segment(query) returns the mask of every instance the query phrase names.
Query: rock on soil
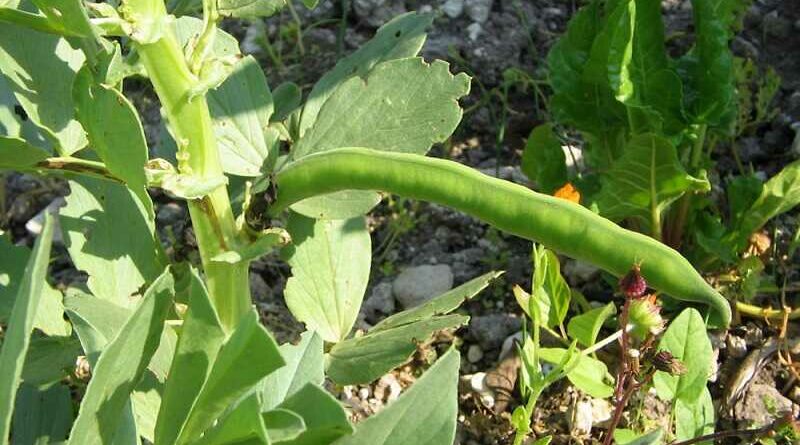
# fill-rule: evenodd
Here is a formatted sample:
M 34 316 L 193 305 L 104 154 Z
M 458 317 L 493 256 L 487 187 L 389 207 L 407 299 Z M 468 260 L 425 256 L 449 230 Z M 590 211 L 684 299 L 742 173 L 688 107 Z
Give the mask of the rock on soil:
M 774 386 L 766 384 L 753 384 L 748 391 L 746 395 L 735 407 L 735 418 L 739 422 L 741 427 L 746 428 L 760 427 L 769 424 L 779 417 L 781 414 L 792 411 L 792 402 L 781 394 Z
M 451 289 L 453 285 L 453 274 L 449 265 L 424 265 L 406 269 L 396 278 L 392 286 L 393 293 L 398 302 L 406 309 L 417 306 Z
M 392 283 L 384 280 L 373 288 L 370 295 L 361 307 L 361 312 L 367 321 L 374 324 L 378 321 L 380 317 L 394 313 L 395 309 L 395 300 L 392 291 Z
M 489 314 L 491 315 L 474 316 L 469 323 L 469 332 L 476 342 L 482 347 L 484 351 L 499 348 L 507 337 L 521 328 L 521 319 L 507 314 Z

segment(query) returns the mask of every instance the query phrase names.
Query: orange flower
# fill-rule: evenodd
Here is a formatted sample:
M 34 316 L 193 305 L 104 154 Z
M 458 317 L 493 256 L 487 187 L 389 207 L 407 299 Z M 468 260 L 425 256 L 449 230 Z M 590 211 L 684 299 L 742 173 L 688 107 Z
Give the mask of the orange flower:
M 580 203 L 581 196 L 579 191 L 568 181 L 566 184 L 557 190 L 555 192 L 553 196 L 559 198 L 565 199 L 572 202 L 576 203 Z

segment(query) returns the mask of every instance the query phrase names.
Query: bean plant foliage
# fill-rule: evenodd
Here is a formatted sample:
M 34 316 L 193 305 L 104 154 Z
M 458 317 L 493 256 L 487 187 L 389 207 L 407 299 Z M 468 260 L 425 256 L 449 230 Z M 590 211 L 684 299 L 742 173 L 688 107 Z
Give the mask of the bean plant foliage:
M 13 443 L 154 444 L 452 444 L 455 435 L 459 354 L 455 348 L 443 353 L 396 401 L 362 423 L 352 424 L 344 407 L 325 389 L 326 382 L 341 385 L 369 383 L 409 360 L 418 346 L 439 330 L 459 328 L 470 319 L 457 308 L 484 289 L 503 272 L 492 271 L 355 335 L 353 329 L 370 275 L 371 247 L 365 216 L 387 192 L 440 203 L 466 212 L 512 233 L 622 276 L 637 262 L 651 286 L 680 300 L 696 303 L 721 326 L 731 321 L 729 304 L 676 251 L 646 236 L 625 229 L 579 205 L 490 177 L 453 162 L 425 157 L 430 147 L 451 137 L 463 114 L 458 101 L 470 91 L 469 76 L 451 73 L 448 64 L 418 57 L 433 16 L 409 12 L 387 23 L 360 48 L 340 61 L 306 93 L 290 82 L 271 89 L 257 60 L 241 53 L 237 40 L 217 27 L 221 19 L 266 17 L 283 7 L 283 0 L 126 1 L 102 3 L 76 1 L 13 0 L 0 3 L 0 169 L 66 178 L 71 191 L 58 215 L 48 216 L 32 250 L 12 245 L 9 238 L 0 236 L 0 321 L 5 325 L 0 360 L 0 440 Z M 625 61 L 596 99 L 608 105 L 607 123 L 574 115 L 596 142 L 621 137 L 619 116 L 625 106 L 637 107 L 636 122 L 679 138 L 687 115 L 711 125 L 724 121 L 728 91 L 711 84 L 699 66 L 716 57 L 714 41 L 693 52 L 681 69 L 695 74 L 683 105 L 641 85 L 643 71 L 617 36 L 602 28 L 594 5 L 582 13 L 562 45 L 566 93 L 593 91 L 598 78 L 573 72 L 579 65 L 596 71 L 609 64 L 591 57 L 585 35 L 596 33 L 608 59 Z M 291 313 L 308 327 L 298 344 L 277 344 L 252 307 L 247 269 L 253 260 L 278 249 L 292 270 L 284 296 Z M 198 265 L 172 259 L 159 242 L 150 190 L 156 188 L 187 202 L 199 252 Z M 159 157 L 151 156 L 140 116 L 125 94 L 126 81 L 150 82 L 159 101 L 165 127 Z M 560 281 L 557 258 L 551 251 L 540 258 L 542 272 L 536 278 L 553 302 L 544 313 L 527 312 L 546 328 L 564 324 L 570 289 Z M 72 264 L 88 275 L 87 284 L 56 290 L 48 283 L 47 268 L 57 221 Z M 627 144 L 620 162 L 639 163 L 659 149 L 659 162 L 676 161 L 672 143 L 659 134 L 638 135 Z M 567 377 L 590 393 L 609 396 L 605 365 L 588 356 Z M 610 309 L 570 321 L 568 331 L 578 344 L 592 345 Z M 689 188 L 702 189 L 707 182 L 674 166 L 663 173 L 670 187 L 659 194 L 669 202 Z M 669 88 L 678 81 L 668 62 L 657 53 L 651 56 L 656 87 Z M 630 33 L 642 26 L 631 16 L 635 2 L 615 2 L 622 6 L 610 17 Z M 568 349 L 542 351 L 541 360 L 564 363 Z M 75 360 L 91 375 L 86 385 L 75 385 Z M 660 385 L 680 400 L 684 383 L 665 380 Z M 560 92 L 565 110 L 586 108 Z M 767 196 L 758 207 L 771 214 L 776 207 Z M 717 22 L 707 17 L 699 23 L 712 30 Z M 691 93 L 715 87 L 713 96 Z

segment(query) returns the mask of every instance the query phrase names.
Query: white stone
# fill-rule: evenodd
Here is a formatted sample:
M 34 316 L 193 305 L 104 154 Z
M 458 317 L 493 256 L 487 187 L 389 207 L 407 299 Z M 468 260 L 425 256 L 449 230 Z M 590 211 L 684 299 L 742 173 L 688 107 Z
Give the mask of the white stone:
M 392 286 L 393 293 L 398 302 L 406 309 L 417 306 L 451 289 L 453 285 L 453 276 L 452 271 L 449 265 L 425 265 L 406 269 L 396 278 Z

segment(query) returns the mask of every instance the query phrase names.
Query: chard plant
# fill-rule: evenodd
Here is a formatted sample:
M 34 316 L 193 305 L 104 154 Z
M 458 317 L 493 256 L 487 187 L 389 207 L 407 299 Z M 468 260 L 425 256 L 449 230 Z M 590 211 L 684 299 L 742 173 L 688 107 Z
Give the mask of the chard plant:
M 773 218 L 800 204 L 799 163 L 793 162 L 766 182 L 759 181 L 738 160 L 735 138 L 748 134 L 775 115 L 771 103 L 781 79 L 768 69 L 761 78 L 751 62 L 733 57 L 729 44 L 747 6 L 744 0 L 692 0 L 694 42 L 687 51 L 675 58 L 668 53 L 660 3 L 643 0 L 591 0 L 571 18 L 566 32 L 549 51 L 547 64 L 553 95 L 548 108 L 555 121 L 533 129 L 523 157 L 522 168 L 544 193 L 554 193 L 568 183 L 579 190 L 581 203 L 606 217 L 682 250 L 704 272 L 735 265 L 752 241 L 751 237 Z M 742 173 L 727 185 L 727 213 L 708 196 L 711 189 L 708 172 L 713 168 L 712 151 L 730 146 Z M 558 129 L 576 131 L 583 137 L 586 170 L 569 175 Z
M 425 62 L 417 56 L 433 17 L 410 12 L 385 24 L 367 44 L 341 60 L 306 93 L 290 83 L 271 90 L 256 59 L 241 54 L 237 40 L 219 28 L 221 19 L 266 17 L 284 5 L 281 0 L 203 0 L 201 19 L 186 15 L 194 2 L 149 0 L 96 3 L 73 0 L 10 1 L 0 4 L 0 169 L 67 178 L 71 192 L 58 216 L 49 216 L 31 252 L 2 236 L 0 321 L 5 325 L 0 364 L 0 440 L 16 443 L 63 442 L 70 444 L 270 444 L 449 444 L 453 441 L 456 426 L 459 355 L 454 349 L 444 353 L 401 397 L 378 414 L 354 426 L 343 407 L 322 387 L 326 379 L 340 385 L 371 382 L 408 360 L 421 342 L 439 330 L 463 326 L 469 317 L 454 312 L 463 301 L 476 295 L 500 274 L 492 271 L 419 306 L 389 317 L 359 336 L 351 334 L 369 278 L 371 247 L 364 216 L 380 201 L 382 192 L 448 205 L 515 234 L 622 276 L 636 263 L 651 286 L 677 299 L 706 306 L 715 323 L 726 326 L 731 316 L 729 305 L 678 252 L 651 238 L 625 229 L 579 205 L 487 176 L 455 162 L 424 157 L 432 145 L 447 140 L 462 118 L 458 100 L 470 91 L 466 74 L 453 75 L 444 61 Z M 293 272 L 283 295 L 292 314 L 309 328 L 298 344 L 277 345 L 252 306 L 248 275 L 251 261 L 280 248 Z M 147 190 L 157 188 L 187 203 L 199 253 L 199 264 L 188 264 L 168 256 L 157 235 L 153 202 Z M 152 84 L 174 154 L 151 158 L 140 116 L 124 93 L 131 78 Z M 57 220 L 70 261 L 89 277 L 85 284 L 55 290 L 46 275 Z

